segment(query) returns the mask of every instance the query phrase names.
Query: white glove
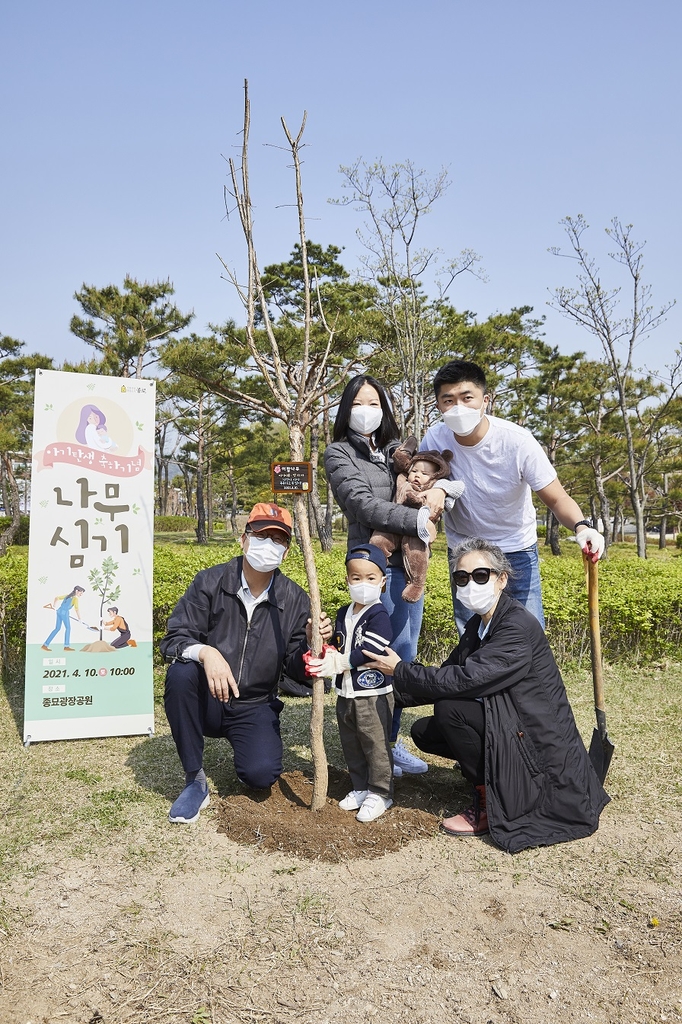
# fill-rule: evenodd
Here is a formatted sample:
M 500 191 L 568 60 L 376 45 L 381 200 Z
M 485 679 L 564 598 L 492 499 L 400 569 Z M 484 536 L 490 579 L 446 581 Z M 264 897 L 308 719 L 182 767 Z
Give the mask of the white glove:
M 595 562 L 602 556 L 605 548 L 605 541 L 603 535 L 593 528 L 587 527 L 582 527 L 576 535 L 576 541 L 584 552 Z
M 332 678 L 350 669 L 350 659 L 348 655 L 345 655 L 335 650 L 328 650 L 322 659 L 311 659 L 309 665 L 310 674 L 316 677 Z

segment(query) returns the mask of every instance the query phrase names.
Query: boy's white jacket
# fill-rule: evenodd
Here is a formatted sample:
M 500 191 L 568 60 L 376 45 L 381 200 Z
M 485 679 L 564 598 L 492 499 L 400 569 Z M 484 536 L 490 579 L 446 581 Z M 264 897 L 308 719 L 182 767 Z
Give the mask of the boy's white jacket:
M 392 691 L 392 678 L 375 669 L 368 669 L 359 667 L 368 662 L 362 650 L 379 653 L 383 653 L 390 644 L 393 635 L 389 617 L 382 603 L 378 601 L 364 607 L 358 615 L 354 616 L 352 603 L 339 609 L 336 620 L 333 642 L 337 650 L 348 657 L 350 669 L 336 676 L 334 686 L 337 694 L 347 697 L 384 694 Z

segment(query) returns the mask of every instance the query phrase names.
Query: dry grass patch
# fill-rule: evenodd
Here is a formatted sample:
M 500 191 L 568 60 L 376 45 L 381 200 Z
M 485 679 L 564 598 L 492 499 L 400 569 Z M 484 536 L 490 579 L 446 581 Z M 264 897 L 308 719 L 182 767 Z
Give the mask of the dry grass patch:
M 509 856 L 483 840 L 457 841 L 434 834 L 438 812 L 461 807 L 468 794 L 457 771 L 433 758 L 428 776 L 400 780 L 395 815 L 417 812 L 428 817 L 417 837 L 401 832 L 397 848 L 374 859 L 341 857 L 334 863 L 253 844 L 262 806 L 243 796 L 226 742 L 208 741 L 205 760 L 214 803 L 193 827 L 171 827 L 165 816 L 184 779 L 159 703 L 156 736 L 39 744 L 24 751 L 20 741 L 21 689 L 17 680 L 0 693 L 2 902 L 0 906 L 0 1021 L 22 1024 L 277 1024 L 352 1024 L 381 1020 L 383 1024 L 429 1024 L 442 1019 L 478 1024 L 543 1024 L 548 1021 L 635 1024 L 682 1020 L 682 947 L 681 666 L 665 665 L 645 670 L 606 668 L 609 729 L 617 748 L 607 786 L 613 798 L 594 837 L 583 841 Z M 286 772 L 303 780 L 309 772 L 308 702 L 289 699 L 282 717 Z M 565 674 L 581 730 L 588 741 L 593 727 L 589 673 L 572 669 Z M 344 765 L 329 697 L 324 735 L 335 784 L 343 785 Z M 219 831 L 223 805 L 237 800 L 244 804 L 245 842 L 238 842 Z M 351 815 L 343 815 L 355 836 L 370 835 Z M 404 713 L 404 733 L 422 710 Z M 371 826 L 389 826 L 393 809 Z M 298 806 L 303 821 L 312 813 Z

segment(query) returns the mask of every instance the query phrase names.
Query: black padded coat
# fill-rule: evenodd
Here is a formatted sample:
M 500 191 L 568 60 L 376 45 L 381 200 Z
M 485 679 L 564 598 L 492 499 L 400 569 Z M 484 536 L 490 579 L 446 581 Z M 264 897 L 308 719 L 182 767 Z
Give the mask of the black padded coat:
M 429 668 L 416 663 L 399 662 L 394 675 L 394 688 L 406 706 L 433 703 L 441 699 L 482 698 L 485 711 L 485 776 L 488 819 L 491 837 L 508 853 L 590 836 L 598 827 L 600 812 L 609 800 L 595 773 L 577 729 L 565 687 L 542 627 L 523 605 L 502 593 L 483 641 L 478 638 L 479 615 L 470 619 L 459 644 L 441 668 Z
M 371 460 L 369 444 L 364 436 L 349 430 L 346 439 L 329 444 L 324 453 L 325 471 L 335 498 L 348 521 L 348 548 L 368 542 L 373 531 L 378 530 L 403 535 L 418 536 L 417 523 L 418 510 L 394 503 L 395 491 L 395 477 L 391 468 L 391 457 L 399 441 L 392 442 L 383 450 L 386 457 L 386 463 Z M 402 566 L 400 549 L 389 558 L 390 565 Z

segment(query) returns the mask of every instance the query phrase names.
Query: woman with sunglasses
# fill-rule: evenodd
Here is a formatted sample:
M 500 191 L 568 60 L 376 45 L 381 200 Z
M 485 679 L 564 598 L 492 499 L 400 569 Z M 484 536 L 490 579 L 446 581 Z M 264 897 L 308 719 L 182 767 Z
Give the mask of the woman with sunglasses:
M 412 726 L 412 737 L 419 750 L 458 761 L 463 775 L 474 787 L 473 805 L 440 823 L 440 829 L 451 837 L 489 834 L 498 845 L 509 852 L 586 837 L 597 829 L 601 811 L 609 799 L 595 774 L 574 720 L 564 684 L 541 625 L 525 607 L 504 593 L 512 569 L 499 547 L 472 537 L 455 550 L 453 580 L 462 603 L 474 613 L 458 645 L 440 669 L 402 661 L 389 649 L 381 656 L 368 655 L 368 663 L 394 678 L 394 687 L 406 707 L 433 703 L 433 716 L 420 719 Z

